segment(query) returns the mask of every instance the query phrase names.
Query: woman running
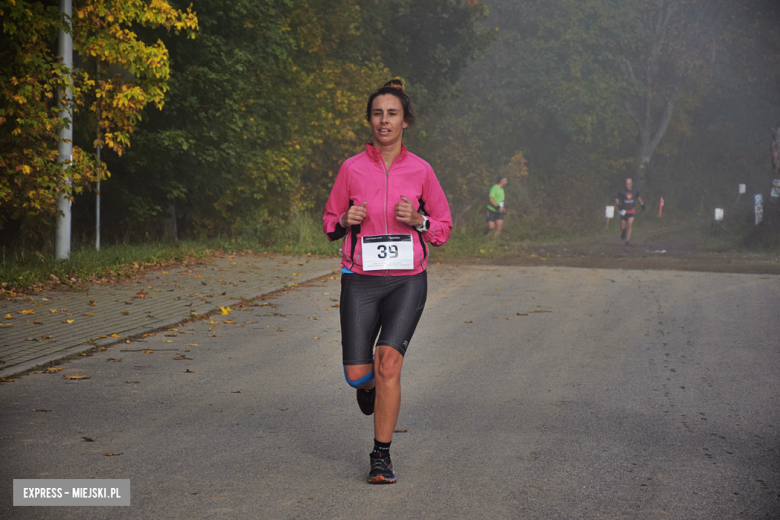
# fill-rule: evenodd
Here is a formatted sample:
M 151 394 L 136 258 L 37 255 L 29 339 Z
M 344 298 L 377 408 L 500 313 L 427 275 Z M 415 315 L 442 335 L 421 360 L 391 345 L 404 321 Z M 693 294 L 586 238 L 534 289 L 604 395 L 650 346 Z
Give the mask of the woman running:
M 367 482 L 373 484 L 387 484 L 396 482 L 389 451 L 399 412 L 401 395 L 400 376 L 404 357 L 423 310 L 427 294 L 427 242 L 435 246 L 443 245 L 450 236 L 452 221 L 446 197 L 430 165 L 407 151 L 402 142 L 403 131 L 413 123 L 414 112 L 400 80 L 391 80 L 369 97 L 366 114 L 374 138 L 363 152 L 345 161 L 341 167 L 326 205 L 323 221 L 323 229 L 331 241 L 343 238 L 340 313 L 344 372 L 348 383 L 357 390 L 357 401 L 362 412 L 367 415 L 374 414 L 374 451 L 370 454 L 371 468 Z

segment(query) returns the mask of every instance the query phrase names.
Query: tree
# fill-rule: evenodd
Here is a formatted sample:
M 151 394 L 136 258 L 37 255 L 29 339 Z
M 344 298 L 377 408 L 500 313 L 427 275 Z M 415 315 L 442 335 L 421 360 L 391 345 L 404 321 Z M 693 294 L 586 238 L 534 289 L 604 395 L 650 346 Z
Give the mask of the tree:
M 391 74 L 371 57 L 360 56 L 367 46 L 360 28 L 360 11 L 351 0 L 330 1 L 240 0 L 228 4 L 215 0 L 203 0 L 199 5 L 200 32 L 196 40 L 166 39 L 172 58 L 171 89 L 164 112 L 151 113 L 138 130 L 134 147 L 128 151 L 129 161 L 109 160 L 116 175 L 106 192 L 131 210 L 121 215 L 127 224 L 141 222 L 143 231 L 154 229 L 161 213 L 172 205 L 188 229 L 198 235 L 267 235 L 268 227 L 287 219 L 293 207 L 306 211 L 327 189 L 339 161 L 359 149 L 364 98 Z
M 105 168 L 97 168 L 94 154 L 76 146 L 66 171 L 56 163 L 58 132 L 61 124 L 73 124 L 71 120 L 60 121 L 56 95 L 69 85 L 73 98 L 62 102 L 77 113 L 81 107 L 94 113 L 100 108 L 102 137 L 97 141 L 120 153 L 129 145 L 129 135 L 139 120 L 141 109 L 149 102 L 161 107 L 168 80 L 167 51 L 160 43 L 148 45 L 138 40 L 131 28 L 139 26 L 154 28 L 159 27 L 192 33 L 197 27 L 197 19 L 192 12 L 183 13 L 174 9 L 164 0 L 87 0 L 76 2 L 72 35 L 74 49 L 86 67 L 71 72 L 53 55 L 52 46 L 60 29 L 66 27 L 56 6 L 38 2 L 3 0 L 0 4 L 0 14 L 3 18 L 3 30 L 0 42 L 0 166 L 6 173 L 0 180 L 0 229 L 9 219 L 26 221 L 30 232 L 41 231 L 56 212 L 56 198 L 61 191 L 69 189 L 63 180 L 69 176 L 76 194 L 96 181 L 98 173 L 107 175 Z M 92 63 L 101 63 L 100 74 L 88 65 Z

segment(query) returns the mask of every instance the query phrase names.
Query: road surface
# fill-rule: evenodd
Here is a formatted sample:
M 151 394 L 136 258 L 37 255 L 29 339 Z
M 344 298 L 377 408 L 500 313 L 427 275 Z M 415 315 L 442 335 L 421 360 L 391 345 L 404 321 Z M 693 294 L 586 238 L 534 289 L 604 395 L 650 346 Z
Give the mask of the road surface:
M 67 362 L 59 373 L 29 375 L 1 387 L 0 516 L 4 518 L 256 518 L 369 519 L 374 518 L 673 519 L 780 518 L 780 275 L 445 264 L 430 267 L 428 306 L 404 362 L 402 410 L 391 450 L 399 482 L 391 486 L 366 485 L 373 419 L 362 416 L 340 368 L 338 280 L 310 283 L 250 306 Z M 12 507 L 11 492 L 13 478 L 131 479 L 131 507 Z M 63 378 L 76 373 L 91 376 L 81 381 Z

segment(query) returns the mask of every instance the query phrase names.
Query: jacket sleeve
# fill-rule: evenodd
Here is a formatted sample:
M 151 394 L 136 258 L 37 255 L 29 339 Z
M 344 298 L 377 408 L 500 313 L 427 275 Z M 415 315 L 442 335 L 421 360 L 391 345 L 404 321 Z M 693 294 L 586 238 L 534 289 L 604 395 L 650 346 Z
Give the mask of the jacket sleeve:
M 341 225 L 340 220 L 342 215 L 348 211 L 350 202 L 348 184 L 348 173 L 345 164 L 342 164 L 326 204 L 323 219 L 323 230 L 331 242 L 340 239 L 346 235 L 347 229 Z
M 446 243 L 451 234 L 452 226 L 452 219 L 448 202 L 445 195 L 433 170 L 429 166 L 427 175 L 423 187 L 423 195 L 422 200 L 424 204 L 424 210 L 430 221 L 430 227 L 423 235 L 423 239 L 427 242 L 436 247 L 440 246 Z

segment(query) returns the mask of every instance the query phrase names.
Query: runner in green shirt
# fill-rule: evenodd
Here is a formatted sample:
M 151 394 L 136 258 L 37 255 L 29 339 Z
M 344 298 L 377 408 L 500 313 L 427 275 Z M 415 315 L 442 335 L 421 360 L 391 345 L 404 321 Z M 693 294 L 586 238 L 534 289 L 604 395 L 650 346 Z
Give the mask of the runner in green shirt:
M 506 211 L 504 207 L 505 194 L 503 189 L 507 182 L 507 177 L 500 177 L 495 185 L 492 186 L 489 193 L 489 203 L 487 206 L 487 220 L 489 228 L 488 234 L 495 229 L 494 238 L 498 238 L 502 230 L 504 217 Z

